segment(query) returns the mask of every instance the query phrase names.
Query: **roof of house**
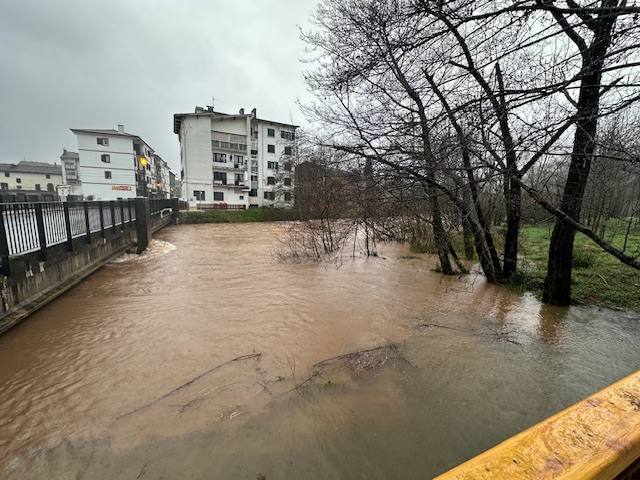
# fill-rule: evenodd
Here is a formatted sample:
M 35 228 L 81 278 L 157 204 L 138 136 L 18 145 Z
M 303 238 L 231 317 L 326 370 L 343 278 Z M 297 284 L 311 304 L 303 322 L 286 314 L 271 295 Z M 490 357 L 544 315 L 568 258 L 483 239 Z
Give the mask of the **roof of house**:
M 182 121 L 186 117 L 210 116 L 221 117 L 225 119 L 243 118 L 252 117 L 251 113 L 246 114 L 242 113 L 235 114 L 231 114 L 215 111 L 212 109 L 204 109 L 201 107 L 196 107 L 195 112 L 179 113 L 174 114 L 174 133 L 177 134 L 179 133 Z M 298 128 L 298 125 L 275 121 L 259 118 L 255 118 L 259 121 L 268 123 L 296 128 Z
M 70 158 L 79 159 L 79 154 L 76 152 L 70 151 L 63 148 L 63 152 L 60 158 L 62 159 L 65 158 Z
M 62 166 L 41 162 L 22 161 L 17 164 L 0 164 L 0 171 L 7 172 L 26 173 L 45 174 L 62 175 Z
M 77 132 L 84 133 L 100 134 L 107 135 L 121 136 L 130 137 L 141 138 L 136 135 L 125 132 L 120 132 L 119 130 L 111 129 L 76 129 L 72 128 L 71 131 L 75 133 Z
M 101 135 L 110 136 L 115 136 L 131 138 L 140 140 L 152 150 L 154 149 L 144 140 L 140 136 L 126 132 L 122 132 L 118 130 L 114 129 L 80 129 L 73 128 L 69 129 L 75 134 L 80 133 L 84 133 Z

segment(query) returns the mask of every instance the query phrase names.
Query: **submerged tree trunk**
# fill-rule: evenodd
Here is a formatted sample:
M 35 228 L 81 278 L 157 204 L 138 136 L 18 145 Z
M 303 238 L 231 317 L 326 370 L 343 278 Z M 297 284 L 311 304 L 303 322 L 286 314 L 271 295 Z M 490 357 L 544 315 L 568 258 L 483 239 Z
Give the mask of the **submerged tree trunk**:
M 504 195 L 506 214 L 506 226 L 502 273 L 503 278 L 507 279 L 514 274 L 517 268 L 518 243 L 519 237 L 521 213 L 521 192 L 520 185 L 517 181 L 519 176 L 515 147 L 508 120 L 508 107 L 504 92 L 505 88 L 499 61 L 496 65 L 496 76 L 499 87 L 499 104 L 495 107 L 502 134 L 502 139 L 505 149 L 506 165 Z
M 581 82 L 576 114 L 577 120 L 571 159 L 560 208 L 569 217 L 579 222 L 584 194 L 588 178 L 595 145 L 600 103 L 600 89 L 604 60 L 611 41 L 611 31 L 615 18 L 612 14 L 598 19 L 592 44 L 583 55 L 583 76 Z M 549 251 L 547 273 L 544 285 L 543 302 L 556 305 L 569 305 L 571 298 L 572 259 L 576 230 L 574 226 L 561 219 L 557 219 L 552 233 Z
M 453 275 L 453 270 L 449 258 L 449 244 L 445 229 L 444 228 L 438 197 L 432 187 L 428 186 L 427 189 L 432 211 L 432 226 L 434 239 L 436 246 L 442 273 L 449 275 Z
M 432 89 L 444 107 L 445 111 L 453 126 L 462 150 L 462 158 L 468 185 L 463 188 L 463 200 L 462 205 L 456 203 L 464 218 L 463 223 L 465 230 L 465 249 L 467 244 L 467 228 L 470 230 L 481 266 L 488 282 L 494 282 L 502 277 L 502 269 L 498 255 L 494 245 L 493 238 L 480 202 L 477 183 L 472 168 L 466 135 L 455 114 L 441 90 L 432 77 L 425 70 L 424 74 Z M 477 223 L 473 216 L 471 212 L 476 213 Z
M 509 176 L 508 185 L 505 190 L 505 198 L 507 221 L 505 236 L 505 248 L 503 262 L 503 277 L 507 279 L 516 272 L 517 267 L 518 244 L 521 219 L 521 190 L 519 184 L 515 181 L 511 180 L 511 175 L 518 175 L 513 171 Z
M 474 241 L 472 228 L 469 220 L 466 216 L 462 222 L 463 232 L 464 254 L 466 260 L 474 260 Z

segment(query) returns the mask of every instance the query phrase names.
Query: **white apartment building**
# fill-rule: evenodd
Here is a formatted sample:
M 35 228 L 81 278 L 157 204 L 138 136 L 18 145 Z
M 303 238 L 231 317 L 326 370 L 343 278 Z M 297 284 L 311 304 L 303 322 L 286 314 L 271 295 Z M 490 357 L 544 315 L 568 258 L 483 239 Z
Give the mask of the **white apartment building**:
M 70 129 L 77 136 L 78 146 L 78 178 L 82 185 L 82 193 L 84 198 L 92 200 L 113 200 L 122 198 L 149 197 L 159 197 L 166 198 L 168 192 L 158 190 L 164 186 L 164 182 L 158 183 L 157 178 L 156 162 L 162 168 L 168 169 L 166 164 L 145 141 L 136 135 L 125 132 L 123 125 L 118 125 L 118 129 Z
M 242 208 L 269 206 L 288 208 L 293 206 L 293 177 L 296 154 L 295 143 L 296 125 L 256 118 L 256 108 L 246 115 L 243 108 L 237 114 L 228 114 L 214 111 L 212 107 L 196 107 L 194 113 L 179 113 L 174 115 L 174 132 L 179 136 L 181 155 L 182 199 L 195 206 Z

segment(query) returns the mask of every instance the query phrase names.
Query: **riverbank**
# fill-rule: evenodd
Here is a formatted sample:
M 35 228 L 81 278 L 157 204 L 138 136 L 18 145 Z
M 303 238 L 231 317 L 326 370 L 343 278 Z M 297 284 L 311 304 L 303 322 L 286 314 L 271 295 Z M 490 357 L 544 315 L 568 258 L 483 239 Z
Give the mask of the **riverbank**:
M 584 235 L 578 233 L 576 237 L 573 261 L 572 290 L 572 299 L 574 304 L 599 306 L 619 310 L 628 310 L 640 312 L 640 272 L 622 263 L 616 258 L 604 251 Z M 506 286 L 520 293 L 530 292 L 541 298 L 547 267 L 548 253 L 553 224 L 539 224 L 537 225 L 525 225 L 521 228 L 519 240 L 519 269 Z M 626 235 L 628 219 L 611 219 L 607 224 L 605 239 L 620 249 L 625 249 L 626 236 L 626 253 L 637 256 L 640 251 L 640 229 L 636 227 Z M 412 252 L 435 254 L 435 247 L 427 232 L 426 239 L 412 244 Z M 458 252 L 462 254 L 463 248 L 462 236 L 457 236 L 452 239 Z M 499 251 L 502 247 L 503 232 L 495 231 L 495 238 Z
M 596 305 L 616 309 L 640 311 L 640 272 L 624 264 L 600 248 L 584 235 L 578 234 L 575 241 L 572 293 L 573 303 Z M 521 245 L 520 250 L 521 258 L 519 270 L 511 282 L 511 286 L 519 290 L 531 291 L 541 296 L 546 271 L 549 243 L 553 225 L 548 225 L 529 225 L 522 228 L 520 236 Z M 606 236 L 607 240 L 622 250 L 625 239 L 625 230 L 621 229 L 611 229 L 612 233 Z M 640 231 L 636 230 L 627 238 L 627 251 L 632 253 L 640 248 Z
M 244 210 L 229 210 L 217 209 L 180 211 L 179 224 L 230 223 L 270 222 L 275 221 L 290 221 L 298 219 L 298 211 L 291 209 L 259 208 Z

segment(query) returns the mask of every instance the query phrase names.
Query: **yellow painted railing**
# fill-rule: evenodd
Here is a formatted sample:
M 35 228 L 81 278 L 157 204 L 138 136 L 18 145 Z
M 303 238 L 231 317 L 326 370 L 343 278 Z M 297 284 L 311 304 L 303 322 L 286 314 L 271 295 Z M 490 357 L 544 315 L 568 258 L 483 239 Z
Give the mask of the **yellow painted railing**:
M 640 375 L 639 371 L 528 429 L 440 476 L 436 480 L 522 479 L 601 480 L 612 480 L 620 475 L 640 458 Z

